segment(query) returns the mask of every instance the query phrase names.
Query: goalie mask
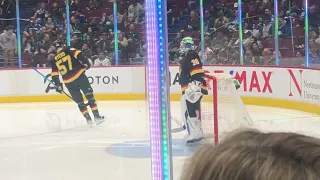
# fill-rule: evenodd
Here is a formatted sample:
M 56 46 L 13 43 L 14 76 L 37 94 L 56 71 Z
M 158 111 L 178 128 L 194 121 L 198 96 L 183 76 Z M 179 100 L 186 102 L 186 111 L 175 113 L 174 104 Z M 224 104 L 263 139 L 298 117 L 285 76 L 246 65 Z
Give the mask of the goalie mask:
M 186 53 L 190 50 L 194 50 L 195 48 L 193 39 L 190 37 L 185 37 L 185 39 L 184 37 L 180 43 L 180 45 L 179 54 L 181 55 Z

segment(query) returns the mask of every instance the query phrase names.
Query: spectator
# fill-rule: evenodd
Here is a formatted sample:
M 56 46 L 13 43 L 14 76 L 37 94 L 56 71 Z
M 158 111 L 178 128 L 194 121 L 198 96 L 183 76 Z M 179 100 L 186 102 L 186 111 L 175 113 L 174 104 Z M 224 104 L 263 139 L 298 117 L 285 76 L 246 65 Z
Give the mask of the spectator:
M 94 61 L 94 66 L 111 66 L 111 64 L 110 59 L 107 58 L 105 54 L 106 53 L 99 53 L 99 54 L 98 58 Z
M 83 34 L 83 38 L 81 39 L 85 40 L 87 37 L 88 36 L 91 38 L 89 39 L 94 39 L 95 36 L 93 32 L 92 27 L 88 27 L 87 30 L 88 31 Z
M 0 36 L 0 46 L 3 51 L 4 67 L 5 68 L 11 68 L 15 67 L 14 56 L 17 52 L 17 47 L 16 34 L 12 31 L 14 31 L 14 27 L 10 25 L 11 26 L 7 26 L 6 31 L 3 32 Z
M 224 35 L 223 30 L 224 29 L 221 29 L 217 31 L 216 34 L 216 35 L 212 41 L 213 47 L 215 49 L 220 49 L 224 47 L 225 42 L 228 42 L 228 38 Z
M 87 35 L 84 41 L 84 43 L 88 46 L 89 50 L 90 48 L 93 52 L 94 48 L 94 40 L 90 37 L 92 36 Z
M 73 34 L 72 38 L 71 39 L 71 46 L 77 49 L 81 49 L 82 47 L 82 43 L 77 34 Z
M 139 23 L 141 19 L 140 18 L 142 14 L 143 16 L 143 12 L 144 10 L 141 4 L 137 2 L 139 1 L 137 0 L 133 0 L 131 1 L 132 3 L 128 8 L 128 18 L 132 17 L 136 23 Z
M 121 31 L 118 31 L 118 40 L 119 56 L 120 61 L 121 59 L 121 64 L 127 64 L 128 52 L 127 50 L 128 46 L 128 40 L 123 35 Z M 114 39 L 111 43 L 113 45 L 114 43 Z
M 108 40 L 108 36 L 107 33 L 102 33 L 100 36 L 99 40 L 96 43 L 97 51 L 98 53 L 105 52 L 110 52 L 111 48 L 111 46 L 112 46 L 110 42 L 112 42 Z
M 89 11 L 94 10 L 97 8 L 98 4 L 93 0 L 89 0 L 88 6 L 85 8 Z
M 269 22 L 273 22 L 274 21 L 273 16 L 270 9 L 266 8 L 268 9 L 265 9 L 265 13 L 263 17 L 261 18 L 266 19 L 270 20 L 269 21 Z
M 199 31 L 200 29 L 200 20 L 198 15 L 195 10 L 192 10 L 190 13 L 190 18 L 185 27 L 185 30 L 190 31 Z
M 48 50 L 51 48 L 52 44 L 51 40 L 50 39 L 50 35 L 48 33 L 44 33 L 46 34 L 43 34 L 43 40 L 37 43 L 37 47 L 35 53 L 33 54 L 38 55 L 38 54 L 42 55 L 46 55 L 48 54 Z
M 215 21 L 214 27 L 217 29 L 219 29 L 225 27 L 226 27 L 226 26 L 229 22 L 228 18 L 224 16 L 224 15 L 223 11 L 219 11 L 217 15 L 218 17 Z
M 261 56 L 262 54 L 263 48 L 260 44 L 260 46 L 256 43 L 258 42 L 254 42 L 251 47 L 252 51 L 252 55 L 255 56 Z
M 51 17 L 48 17 L 46 22 L 45 25 L 45 26 L 48 31 L 52 31 L 55 27 L 55 25 Z
M 273 33 L 273 29 L 274 29 L 268 18 L 267 18 L 265 19 L 264 20 L 264 24 L 260 31 L 260 34 L 262 34 L 262 38 L 264 39 L 271 38 Z
M 251 130 L 244 130 L 246 131 L 237 132 L 228 136 L 220 143 L 214 146 L 210 144 L 205 145 L 198 150 L 189 161 L 183 173 L 181 180 L 258 180 L 291 180 L 295 179 L 300 180 L 308 179 L 312 180 L 316 180 L 320 178 L 319 161 L 320 153 L 319 155 L 320 139 L 299 134 L 280 132 L 264 133 Z
M 133 23 L 132 22 L 129 26 L 129 30 L 126 34 L 126 38 L 127 38 L 129 43 L 138 43 L 140 40 L 139 33 L 138 35 L 137 31 L 135 27 L 135 24 Z
M 85 43 L 85 45 L 84 43 L 81 50 L 84 57 L 88 59 L 91 59 L 92 55 L 92 52 L 88 45 L 88 44 Z
M 244 38 L 243 42 L 244 48 L 252 47 L 251 46 L 253 42 L 254 44 L 254 39 L 252 35 L 252 32 L 250 30 L 246 30 L 244 34 Z
M 210 11 L 206 10 L 204 13 L 204 23 L 205 33 L 208 33 L 212 31 L 214 20 L 210 13 Z
M 34 41 L 37 33 L 40 29 L 41 27 L 40 25 L 36 23 L 36 19 L 32 17 L 30 20 L 30 23 L 26 28 L 23 33 L 23 37 L 22 39 L 23 43 L 24 43 L 29 40 L 30 40 Z
M 118 11 L 120 14 L 124 14 L 125 12 L 126 11 L 127 11 L 129 6 L 128 5 L 127 1 L 123 0 L 120 0 L 118 6 Z
M 52 18 L 53 22 L 57 23 L 62 17 L 62 10 L 59 6 L 58 2 L 53 2 L 52 6 L 49 10 L 49 13 Z
M 71 1 L 70 7 L 70 11 L 75 11 L 80 10 L 80 5 L 81 7 L 80 2 L 80 0 L 75 0 Z
M 83 31 L 83 25 L 79 23 L 76 17 L 75 16 L 71 16 L 70 20 L 70 24 L 72 27 L 73 33 L 79 32 Z
M 36 10 L 37 17 L 38 17 L 42 19 L 46 18 L 47 14 L 48 16 L 46 9 L 45 3 L 39 3 L 39 7 L 37 11 Z

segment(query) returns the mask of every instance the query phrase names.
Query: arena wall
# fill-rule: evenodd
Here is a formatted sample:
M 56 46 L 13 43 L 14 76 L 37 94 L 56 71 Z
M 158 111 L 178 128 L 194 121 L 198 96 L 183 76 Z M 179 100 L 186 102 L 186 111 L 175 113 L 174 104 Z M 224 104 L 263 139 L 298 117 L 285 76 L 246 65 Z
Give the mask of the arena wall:
M 239 80 L 242 86 L 239 90 L 239 93 L 245 103 L 254 105 L 278 107 L 298 110 L 320 114 L 320 70 L 305 68 L 279 67 L 233 66 L 205 66 L 205 69 L 211 72 L 222 72 L 231 74 Z M 89 79 L 96 94 L 97 100 L 144 100 L 146 87 L 146 68 L 143 66 L 130 66 L 114 67 L 99 67 L 90 69 L 87 73 Z M 63 95 L 58 95 L 52 87 L 54 86 L 48 81 L 31 69 L 11 69 L 7 70 L 0 70 L 0 78 L 1 82 L 0 89 L 0 103 L 38 102 L 49 102 L 68 101 L 69 99 Z M 171 100 L 180 100 L 180 89 L 178 81 L 178 66 L 170 66 L 171 90 Z M 38 69 L 50 79 L 50 69 Z

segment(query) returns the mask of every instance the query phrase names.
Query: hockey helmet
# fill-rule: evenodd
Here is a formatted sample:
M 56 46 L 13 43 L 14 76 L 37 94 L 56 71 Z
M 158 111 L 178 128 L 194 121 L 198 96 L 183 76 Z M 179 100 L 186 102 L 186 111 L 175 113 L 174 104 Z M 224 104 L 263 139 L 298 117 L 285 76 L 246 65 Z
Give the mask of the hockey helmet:
M 180 49 L 186 51 L 191 50 L 194 44 L 194 42 L 192 38 L 190 37 L 184 37 L 180 43 Z

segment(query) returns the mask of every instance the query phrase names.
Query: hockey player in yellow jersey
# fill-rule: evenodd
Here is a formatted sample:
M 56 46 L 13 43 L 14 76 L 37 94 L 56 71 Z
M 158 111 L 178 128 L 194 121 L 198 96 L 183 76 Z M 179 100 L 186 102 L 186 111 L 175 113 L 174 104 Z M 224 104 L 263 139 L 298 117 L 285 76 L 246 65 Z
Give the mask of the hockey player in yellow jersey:
M 179 84 L 180 82 L 182 92 L 182 96 L 180 101 L 181 105 L 182 117 L 185 127 L 188 131 L 188 135 L 186 138 L 186 143 L 193 143 L 199 141 L 203 138 L 203 134 L 201 124 L 199 117 L 201 100 L 203 96 L 208 94 L 205 78 L 205 73 L 202 67 L 202 63 L 199 56 L 197 52 L 192 49 L 193 45 L 193 39 L 189 37 L 185 37 L 181 42 L 180 53 L 183 56 L 179 63 L 180 65 Z
M 61 84 L 59 77 L 59 73 L 62 76 L 63 82 L 67 88 L 70 94 L 73 99 L 77 104 L 79 109 L 87 121 L 88 126 L 92 124 L 92 119 L 88 111 L 87 106 L 84 102 L 82 92 L 86 98 L 94 116 L 94 119 L 97 125 L 101 124 L 104 120 L 104 117 L 100 115 L 93 92 L 92 88 L 85 73 L 90 67 L 89 61 L 83 55 L 81 51 L 73 48 L 67 47 L 63 47 L 59 41 L 55 41 L 53 45 L 57 48 L 56 50 L 56 54 L 51 62 L 52 72 L 51 71 L 52 80 L 56 87 L 56 91 L 61 94 L 63 90 L 62 82 Z

